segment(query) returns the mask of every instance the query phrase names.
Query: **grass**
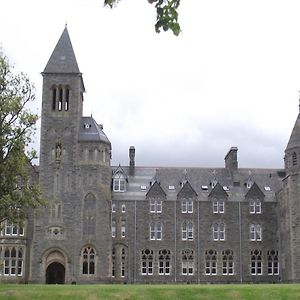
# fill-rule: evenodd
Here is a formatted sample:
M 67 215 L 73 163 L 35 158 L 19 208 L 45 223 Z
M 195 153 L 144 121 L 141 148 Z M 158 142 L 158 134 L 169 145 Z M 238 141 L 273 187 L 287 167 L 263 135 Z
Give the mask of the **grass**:
M 271 285 L 264 284 L 254 285 L 160 285 L 34 285 L 0 284 L 0 300 L 12 300 L 16 299 L 29 300 L 61 300 L 59 299 L 68 300 L 138 300 L 195 300 L 275 300 L 300 300 L 300 285 L 296 284 L 290 285 L 285 284 Z

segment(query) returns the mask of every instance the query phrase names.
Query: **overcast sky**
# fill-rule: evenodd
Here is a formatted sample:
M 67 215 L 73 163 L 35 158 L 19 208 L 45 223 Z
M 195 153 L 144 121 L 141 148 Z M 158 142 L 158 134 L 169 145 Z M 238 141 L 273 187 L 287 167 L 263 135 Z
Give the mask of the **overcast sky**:
M 155 8 L 145 0 L 122 0 L 114 10 L 103 7 L 103 0 L 2 0 L 1 4 L 0 41 L 4 52 L 17 69 L 26 72 L 35 84 L 37 98 L 33 110 L 39 113 L 41 104 L 42 72 L 63 30 L 66 23 L 86 88 L 83 114 L 92 115 L 102 125 L 113 146 L 113 164 L 128 165 L 128 148 L 133 144 L 136 148 L 136 165 L 152 166 L 223 167 L 223 159 L 231 146 L 238 146 L 239 167 L 282 168 L 284 151 L 298 113 L 298 92 L 300 88 L 300 0 L 182 0 L 179 19 L 182 29 L 180 36 L 176 37 L 169 33 L 156 34 L 154 30 Z

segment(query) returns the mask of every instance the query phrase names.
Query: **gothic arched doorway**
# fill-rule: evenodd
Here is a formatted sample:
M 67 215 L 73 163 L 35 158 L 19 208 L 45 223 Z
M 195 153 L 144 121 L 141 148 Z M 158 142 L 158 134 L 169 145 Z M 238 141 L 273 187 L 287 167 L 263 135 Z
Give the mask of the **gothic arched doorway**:
M 64 284 L 65 282 L 65 268 L 62 264 L 57 262 L 53 262 L 47 267 L 46 274 L 46 284 Z

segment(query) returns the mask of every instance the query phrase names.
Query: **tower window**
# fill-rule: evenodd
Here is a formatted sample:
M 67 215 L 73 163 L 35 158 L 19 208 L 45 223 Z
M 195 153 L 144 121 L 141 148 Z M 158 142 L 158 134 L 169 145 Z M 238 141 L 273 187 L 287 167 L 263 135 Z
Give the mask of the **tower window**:
M 295 151 L 292 155 L 292 165 L 295 166 L 297 165 L 297 154 Z
M 61 111 L 62 109 L 63 95 L 63 90 L 60 86 L 59 91 L 59 97 L 58 106 L 58 110 Z
M 57 88 L 53 87 L 52 92 L 52 110 L 55 110 L 56 108 L 56 89 Z
M 66 88 L 65 91 L 65 98 L 66 96 L 65 105 L 65 111 L 68 111 L 69 109 L 69 88 Z

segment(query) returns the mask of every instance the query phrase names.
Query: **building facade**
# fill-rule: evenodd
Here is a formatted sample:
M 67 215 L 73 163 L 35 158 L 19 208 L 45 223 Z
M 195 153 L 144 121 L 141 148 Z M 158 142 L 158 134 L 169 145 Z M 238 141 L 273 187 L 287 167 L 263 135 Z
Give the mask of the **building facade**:
M 168 168 L 140 167 L 135 165 L 135 147 L 129 147 L 129 166 L 111 166 L 111 144 L 100 125 L 91 117 L 82 116 L 84 85 L 67 29 L 65 28 L 43 72 L 43 91 L 41 124 L 40 165 L 32 172 L 40 186 L 48 206 L 38 214 L 30 213 L 23 229 L 5 220 L 0 233 L 0 282 L 64 283 L 98 283 L 102 282 L 121 283 L 187 283 L 300 282 L 300 135 L 300 120 L 298 116 L 285 152 L 285 169 L 243 169 L 238 167 L 237 148 L 233 146 L 225 157 L 225 166 L 221 168 Z

